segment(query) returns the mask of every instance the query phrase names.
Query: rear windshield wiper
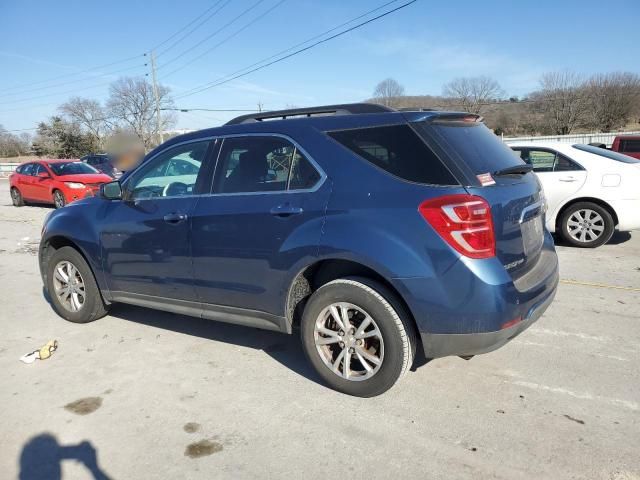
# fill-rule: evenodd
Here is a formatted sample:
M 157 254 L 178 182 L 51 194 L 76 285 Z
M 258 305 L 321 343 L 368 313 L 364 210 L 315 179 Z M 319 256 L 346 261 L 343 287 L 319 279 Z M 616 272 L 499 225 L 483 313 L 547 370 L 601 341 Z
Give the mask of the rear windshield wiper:
M 512 166 L 497 170 L 492 174 L 495 176 L 522 175 L 523 175 L 533 170 L 533 168 L 530 164 L 526 164 Z

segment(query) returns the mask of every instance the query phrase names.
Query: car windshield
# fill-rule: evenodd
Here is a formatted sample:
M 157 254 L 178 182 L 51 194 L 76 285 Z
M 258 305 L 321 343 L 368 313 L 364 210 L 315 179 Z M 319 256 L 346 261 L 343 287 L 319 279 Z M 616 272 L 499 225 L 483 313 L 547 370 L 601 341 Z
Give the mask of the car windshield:
M 64 175 L 92 174 L 100 173 L 99 171 L 92 167 L 82 162 L 73 161 L 75 162 L 63 162 L 49 163 L 48 165 L 55 174 L 59 176 Z
M 605 157 L 609 159 L 625 163 L 631 164 L 640 163 L 640 160 L 634 158 L 617 152 L 615 152 L 591 145 L 581 144 L 574 144 L 573 147 L 579 150 Z

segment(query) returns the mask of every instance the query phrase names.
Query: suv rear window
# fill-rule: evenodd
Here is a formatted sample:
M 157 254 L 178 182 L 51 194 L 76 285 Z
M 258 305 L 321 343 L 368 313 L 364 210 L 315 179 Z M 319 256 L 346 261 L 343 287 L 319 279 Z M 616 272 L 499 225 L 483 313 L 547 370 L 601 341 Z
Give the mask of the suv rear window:
M 365 128 L 327 132 L 329 136 L 364 159 L 382 169 L 402 179 L 414 182 L 436 185 L 455 185 L 459 183 L 430 148 L 424 143 L 408 125 L 390 126 Z
M 522 160 L 515 156 L 510 148 L 506 145 L 482 123 L 465 123 L 458 121 L 435 121 L 421 128 L 430 128 L 442 137 L 447 144 L 445 150 L 455 152 L 472 170 L 474 174 L 492 173 L 505 168 L 522 164 Z

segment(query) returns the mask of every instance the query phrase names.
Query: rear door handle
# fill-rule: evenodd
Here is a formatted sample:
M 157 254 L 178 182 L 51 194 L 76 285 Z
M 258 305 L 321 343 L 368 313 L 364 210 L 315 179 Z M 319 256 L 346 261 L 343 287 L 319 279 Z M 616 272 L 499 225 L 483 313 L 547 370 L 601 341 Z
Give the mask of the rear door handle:
M 165 222 L 172 224 L 177 224 L 183 222 L 189 217 L 185 214 L 181 213 L 171 213 L 169 214 L 168 214 L 163 217 Z
M 288 217 L 294 215 L 298 215 L 303 213 L 303 209 L 299 207 L 295 207 L 289 204 L 283 204 L 278 206 L 274 207 L 270 210 L 271 215 L 282 217 Z
M 569 177 L 561 177 L 559 180 L 563 182 L 575 182 L 577 180 L 576 178 L 572 176 L 567 176 Z

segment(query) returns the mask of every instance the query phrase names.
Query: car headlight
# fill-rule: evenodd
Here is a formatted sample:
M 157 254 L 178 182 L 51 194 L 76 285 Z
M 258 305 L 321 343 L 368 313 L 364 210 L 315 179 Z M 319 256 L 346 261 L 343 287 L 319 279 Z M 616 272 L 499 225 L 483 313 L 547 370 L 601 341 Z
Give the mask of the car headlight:
M 81 189 L 85 187 L 86 186 L 82 183 L 76 182 L 64 182 L 67 187 L 74 189 Z

